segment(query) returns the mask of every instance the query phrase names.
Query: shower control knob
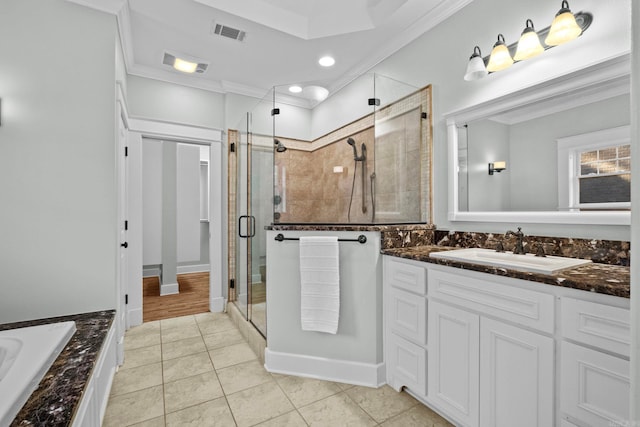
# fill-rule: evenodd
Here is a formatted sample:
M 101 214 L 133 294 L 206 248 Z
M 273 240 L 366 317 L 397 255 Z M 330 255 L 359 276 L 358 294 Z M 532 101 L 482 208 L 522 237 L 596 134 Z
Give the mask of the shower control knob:
M 128 247 L 128 242 L 124 242 L 123 244 L 122 242 L 120 246 L 126 248 Z

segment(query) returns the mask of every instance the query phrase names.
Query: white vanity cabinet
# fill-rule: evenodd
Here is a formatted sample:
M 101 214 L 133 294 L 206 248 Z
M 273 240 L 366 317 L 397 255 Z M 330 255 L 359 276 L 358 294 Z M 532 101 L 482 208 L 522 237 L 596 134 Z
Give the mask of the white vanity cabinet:
M 628 309 L 569 298 L 563 298 L 561 305 L 562 318 L 561 371 L 561 406 L 562 416 L 572 421 L 576 420 L 591 426 L 601 426 L 624 425 L 629 416 L 630 369 L 629 364 L 630 340 L 630 314 Z
M 384 256 L 385 356 L 387 383 L 397 390 L 406 388 L 409 392 L 458 426 L 477 427 L 611 426 L 629 419 L 629 299 L 621 298 L 434 264 Z
M 426 314 L 427 310 L 426 287 L 426 270 L 422 263 L 385 256 L 384 261 L 384 278 L 385 288 L 384 305 L 386 323 L 385 328 L 385 357 L 387 369 L 387 383 L 399 391 L 404 385 L 418 395 L 424 397 L 426 393 L 426 382 L 427 354 L 426 350 L 427 330 Z
M 429 292 L 429 349 L 431 356 L 428 368 L 428 399 L 462 425 L 487 427 L 518 426 L 544 427 L 553 425 L 554 383 L 554 341 L 548 334 L 553 332 L 554 298 L 550 295 L 513 287 L 481 278 L 475 273 L 438 266 L 430 269 L 428 274 Z M 525 329 L 525 325 L 540 331 Z

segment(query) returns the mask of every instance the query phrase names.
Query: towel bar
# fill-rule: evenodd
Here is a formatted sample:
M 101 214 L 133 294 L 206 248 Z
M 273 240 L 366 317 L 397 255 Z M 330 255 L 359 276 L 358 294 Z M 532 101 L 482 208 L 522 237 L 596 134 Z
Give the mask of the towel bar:
M 362 244 L 366 243 L 367 239 L 365 235 L 359 235 L 357 239 L 338 239 L 339 242 L 358 242 Z M 290 238 L 284 237 L 284 235 L 279 233 L 275 236 L 275 240 L 277 241 L 292 240 L 299 240 L 299 238 Z

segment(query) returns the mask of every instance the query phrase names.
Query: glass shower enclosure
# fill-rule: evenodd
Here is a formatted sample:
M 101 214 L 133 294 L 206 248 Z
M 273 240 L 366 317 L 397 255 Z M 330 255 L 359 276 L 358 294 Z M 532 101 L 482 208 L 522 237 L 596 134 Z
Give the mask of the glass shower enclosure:
M 353 79 L 348 85 L 334 93 L 321 92 L 322 82 L 299 83 L 302 89 L 299 96 L 289 91 L 291 85 L 275 86 L 228 134 L 229 158 L 229 271 L 231 280 L 228 298 L 262 335 L 266 337 L 266 288 L 266 227 L 277 224 L 357 224 L 361 225 L 427 223 L 431 222 L 431 152 L 432 148 L 431 87 L 417 88 L 390 78 L 374 74 L 366 74 Z
M 250 112 L 245 115 L 235 130 L 228 133 L 229 152 L 229 226 L 230 258 L 229 269 L 232 282 L 229 294 L 229 301 L 234 303 L 245 319 L 252 323 L 262 335 L 266 335 L 266 227 L 272 223 L 273 189 L 273 165 L 274 147 L 272 137 L 254 131 L 269 126 L 268 121 L 261 120 L 263 110 L 270 107 L 271 101 L 266 97 Z
M 319 86 L 318 81 L 296 84 L 303 90 L 295 94 L 289 92 L 290 85 L 276 86 L 273 107 L 279 114 L 275 116 L 274 139 L 289 148 L 285 153 L 276 150 L 274 168 L 274 222 L 282 224 L 390 224 L 429 223 L 431 219 L 431 157 L 432 137 L 431 114 L 431 87 L 418 88 L 391 78 L 375 74 L 365 74 L 355 79 L 347 86 L 321 101 L 308 96 L 316 93 L 304 89 Z

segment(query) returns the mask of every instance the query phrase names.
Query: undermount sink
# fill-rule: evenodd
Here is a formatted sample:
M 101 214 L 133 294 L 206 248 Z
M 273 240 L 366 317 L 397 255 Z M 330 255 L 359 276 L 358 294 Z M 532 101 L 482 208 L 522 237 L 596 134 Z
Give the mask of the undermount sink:
M 429 257 L 499 267 L 528 272 L 552 275 L 565 270 L 591 263 L 591 260 L 552 256 L 541 257 L 537 257 L 533 254 L 515 254 L 508 252 L 496 252 L 495 250 L 478 248 L 463 249 L 431 253 Z

